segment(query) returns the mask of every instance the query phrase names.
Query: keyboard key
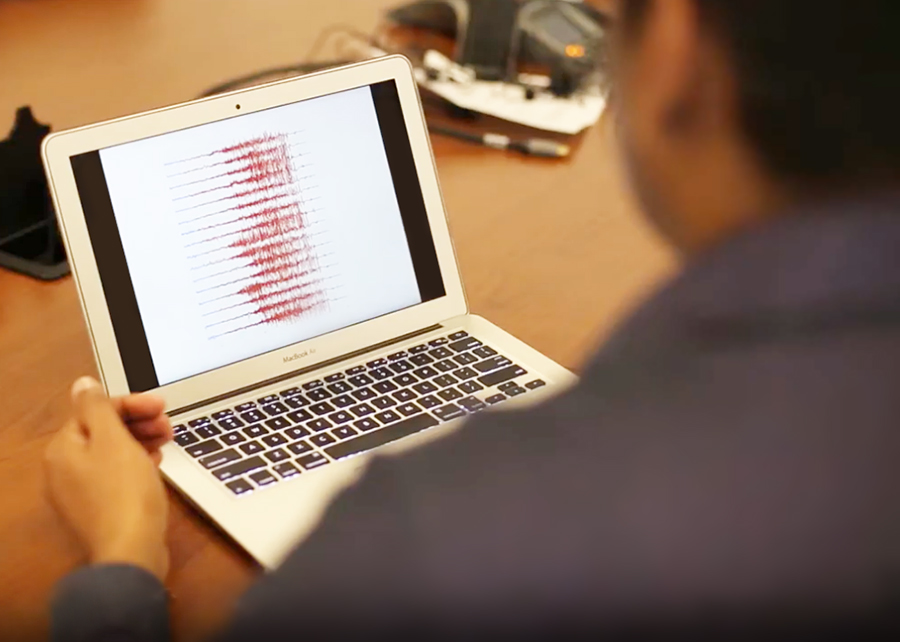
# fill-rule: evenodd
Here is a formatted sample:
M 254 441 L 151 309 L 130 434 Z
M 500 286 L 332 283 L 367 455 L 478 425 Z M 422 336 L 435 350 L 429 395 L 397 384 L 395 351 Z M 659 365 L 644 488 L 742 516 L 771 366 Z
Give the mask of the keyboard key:
M 328 420 L 323 418 L 319 418 L 307 423 L 307 427 L 316 432 L 320 432 L 328 429 L 334 426 Z
M 349 382 L 353 384 L 357 388 L 369 385 L 374 383 L 373 379 L 366 375 L 357 375 L 349 379 Z
M 217 469 L 213 471 L 213 475 L 217 477 L 220 481 L 227 481 L 240 476 L 265 467 L 267 463 L 259 456 L 246 459 Z
M 265 458 L 274 463 L 286 460 L 290 458 L 290 454 L 282 448 L 277 448 L 264 454 Z
M 304 397 L 301 394 L 296 396 L 292 397 L 285 400 L 284 403 L 293 409 L 299 409 L 305 406 L 309 405 L 310 402 Z
M 366 372 L 366 366 L 358 366 L 349 369 L 345 372 L 347 376 L 352 376 L 361 374 Z
M 326 464 L 328 463 L 328 459 L 323 455 L 317 452 L 298 458 L 296 461 L 301 467 L 307 470 L 311 470 Z
M 407 389 L 400 390 L 393 394 L 393 397 L 402 403 L 414 400 L 418 395 L 411 389 Z
M 393 391 L 398 389 L 397 385 L 390 381 L 381 381 L 372 386 L 375 391 L 382 394 L 386 394 Z
M 239 448 L 241 451 L 248 455 L 253 455 L 260 452 L 264 451 L 266 449 L 257 441 L 251 441 L 247 443 L 240 445 Z
M 242 443 L 246 441 L 246 437 L 242 434 L 238 432 L 232 433 L 227 433 L 221 436 L 220 439 L 221 442 L 229 446 L 233 446 Z
M 498 355 L 496 356 L 473 365 L 475 369 L 482 373 L 486 373 L 494 370 L 512 365 L 512 361 L 505 357 Z
M 236 406 L 235 409 L 238 412 L 245 412 L 256 408 L 255 402 L 247 402 Z
M 263 413 L 256 409 L 240 414 L 240 418 L 245 422 L 249 424 L 262 421 L 268 417 Z
M 359 401 L 365 401 L 373 398 L 378 395 L 370 388 L 366 387 L 367 388 L 362 388 L 353 392 L 352 395 L 354 397 Z
M 186 425 L 182 424 L 181 425 L 177 425 L 173 427 L 173 434 L 176 435 L 181 435 L 179 434 L 185 433 L 189 431 L 189 429 Z
M 428 342 L 429 346 L 433 347 L 437 347 L 445 345 L 449 342 L 447 338 L 438 338 Z
M 316 404 L 312 405 L 309 409 L 314 413 L 319 416 L 327 414 L 335 411 L 336 410 L 330 403 L 326 402 Z
M 439 425 L 438 421 L 428 413 L 423 413 L 394 424 L 377 431 L 371 432 L 337 444 L 326 449 L 325 452 L 334 459 L 340 459 L 348 456 L 367 451 L 385 444 Z
M 458 378 L 462 380 L 470 379 L 478 376 L 478 372 L 469 367 L 465 367 L 460 369 L 453 372 L 452 374 Z
M 547 386 L 546 382 L 540 379 L 538 379 L 527 383 L 525 387 L 529 390 L 534 390 Z
M 339 408 L 345 408 L 354 405 L 358 402 L 356 400 L 348 395 L 341 395 L 330 400 L 332 404 Z
M 300 474 L 300 470 L 298 470 L 292 463 L 286 462 L 277 465 L 273 467 L 273 470 L 281 476 L 282 478 L 287 479 L 295 476 Z
M 209 417 L 203 417 L 195 419 L 188 422 L 188 425 L 193 428 L 196 428 L 202 426 L 210 425 L 212 422 Z
M 276 433 L 262 437 L 262 442 L 270 447 L 277 447 L 288 443 L 288 439 L 284 436 L 280 434 Z
M 393 406 L 397 403 L 395 400 L 390 397 L 384 396 L 375 399 L 371 401 L 371 404 L 378 409 L 384 410 Z
M 268 434 L 268 430 L 262 426 L 258 424 L 243 429 L 244 434 L 251 438 L 256 438 Z
M 384 358 L 380 358 L 367 363 L 366 366 L 371 369 L 379 368 L 388 365 L 388 360 Z
M 257 472 L 256 472 L 249 475 L 250 479 L 254 481 L 258 486 L 263 487 L 277 482 L 278 480 L 269 470 L 262 470 Z
M 212 454 L 198 460 L 201 465 L 208 469 L 213 469 L 218 467 L 241 459 L 241 455 L 233 449 L 227 449 Z
M 504 401 L 508 398 L 502 394 L 498 394 L 489 397 L 485 400 L 488 405 L 495 405 Z
M 264 422 L 267 427 L 273 430 L 281 430 L 289 427 L 294 424 L 285 417 L 275 417 L 275 418 L 268 420 Z
M 336 373 L 331 375 L 324 377 L 324 381 L 327 383 L 333 383 L 344 380 L 345 376 L 343 373 Z
M 353 415 L 352 415 L 345 411 L 339 411 L 328 416 L 328 419 L 333 423 L 338 425 L 350 422 L 354 419 Z
M 281 392 L 280 395 L 283 398 L 287 398 L 295 396 L 301 394 L 301 390 L 299 387 L 295 387 Z
M 223 449 L 223 446 L 215 439 L 210 439 L 190 446 L 185 449 L 187 453 L 193 457 L 198 458 L 202 456 L 210 454 Z
M 456 403 L 468 412 L 472 413 L 480 411 L 487 407 L 483 402 L 476 398 L 472 397 L 468 397 L 461 400 Z
M 233 411 L 229 409 L 212 413 L 211 417 L 215 420 L 219 420 L 223 419 L 227 417 L 233 416 Z
M 425 381 L 412 386 L 412 389 L 418 393 L 423 395 L 425 394 L 429 394 L 438 390 L 438 387 L 431 382 Z
M 419 413 L 423 410 L 419 406 L 414 403 L 407 403 L 400 406 L 396 409 L 399 413 L 406 417 L 409 417 Z
M 310 443 L 304 440 L 290 445 L 288 447 L 289 450 L 296 455 L 301 455 L 310 452 L 314 450 Z
M 515 365 L 513 365 L 501 370 L 483 376 L 479 378 L 480 383 L 488 387 L 494 386 L 520 376 L 527 375 L 527 371 L 520 367 Z
M 477 362 L 479 359 L 470 353 L 463 353 L 452 357 L 454 361 L 461 365 L 468 365 Z
M 437 385 L 443 388 L 451 386 L 454 384 L 459 383 L 457 379 L 451 375 L 447 374 L 448 375 L 443 375 L 434 379 L 433 382 Z
M 222 428 L 229 431 L 238 429 L 247 425 L 242 421 L 236 417 L 227 417 L 218 421 L 218 425 Z
M 281 475 L 282 479 L 288 479 L 291 477 L 295 477 L 300 474 L 300 472 L 295 465 L 289 462 L 287 462 L 273 466 L 272 470 Z
M 333 444 L 335 441 L 334 437 L 333 437 L 326 432 L 324 432 L 309 438 L 310 441 L 320 448 L 329 444 Z
M 331 392 L 324 388 L 320 388 L 309 392 L 306 395 L 310 401 L 314 403 L 324 401 L 332 396 Z M 349 388 L 351 386 L 346 386 Z
M 509 382 L 499 385 L 498 388 L 500 391 L 504 391 L 504 392 L 508 389 L 518 387 L 518 384 L 514 381 L 509 381 Z
M 354 388 L 351 385 L 344 381 L 340 381 L 335 383 L 327 385 L 328 390 L 335 394 L 342 394 L 350 391 Z
M 401 416 L 392 410 L 388 410 L 386 411 L 375 415 L 376 419 L 385 424 L 392 423 L 401 419 Z
M 426 409 L 434 408 L 442 405 L 444 403 L 439 399 L 432 395 L 431 395 L 420 398 L 418 401 L 419 404 Z
M 237 479 L 227 483 L 226 486 L 237 496 L 243 495 L 253 491 L 253 486 L 247 481 L 243 479 Z
M 414 369 L 414 366 L 408 361 L 404 359 L 391 364 L 389 368 L 395 372 L 395 373 L 400 374 L 408 372 Z
M 413 371 L 413 374 L 421 379 L 429 379 L 439 375 L 440 371 L 430 366 L 426 366 L 417 369 Z
M 458 386 L 459 389 L 466 394 L 473 394 L 480 391 L 484 389 L 482 385 L 475 381 L 466 381 Z
M 276 402 L 280 401 L 280 396 L 273 394 L 274 395 L 269 395 L 257 400 L 258 405 L 264 406 Z
M 309 382 L 302 385 L 303 390 L 308 391 L 314 390 L 320 388 L 324 385 L 323 381 L 319 380 L 314 380 L 316 381 Z
M 465 338 L 469 336 L 467 332 L 463 331 L 459 331 L 448 336 L 450 341 L 457 341 L 461 339 Z
M 357 420 L 353 425 L 358 429 L 363 432 L 367 432 L 375 429 L 381 426 L 374 419 L 368 418 Z
M 448 347 L 455 352 L 459 353 L 474 349 L 482 346 L 482 342 L 472 337 L 467 337 L 465 338 L 451 343 Z
M 410 386 L 418 382 L 417 378 L 411 374 L 404 374 L 394 378 L 393 380 L 398 386 L 403 387 Z
M 481 359 L 486 359 L 498 354 L 496 350 L 488 346 L 483 346 L 472 350 L 472 354 Z
M 410 357 L 409 362 L 418 367 L 425 366 L 429 364 L 435 362 L 433 358 L 427 354 L 417 354 Z
M 312 433 L 306 428 L 300 426 L 296 426 L 285 430 L 283 434 L 292 440 L 297 440 L 307 436 Z
M 413 347 L 408 350 L 409 354 L 414 355 L 420 354 L 428 351 L 429 347 L 427 344 L 422 344 L 417 346 Z
M 191 433 L 183 433 L 176 436 L 174 440 L 176 444 L 182 447 L 186 447 L 192 444 L 198 443 L 201 440 L 197 436 Z
M 374 380 L 378 381 L 382 381 L 391 377 L 394 376 L 394 372 L 386 367 L 382 367 L 370 371 L 369 374 Z
M 462 398 L 464 395 L 459 391 L 454 388 L 448 388 L 443 390 L 438 393 L 438 396 L 442 399 L 447 402 Z
M 435 363 L 433 367 L 440 372 L 445 373 L 452 371 L 458 368 L 458 364 L 450 360 L 445 360 Z
M 375 412 L 375 408 L 369 404 L 363 403 L 349 409 L 350 411 L 358 417 L 364 417 Z
M 507 396 L 512 397 L 519 396 L 527 393 L 527 389 L 517 386 L 503 391 Z
M 221 434 L 222 430 L 218 427 L 211 425 L 199 427 L 194 432 L 199 438 L 203 439 L 207 439 Z
M 399 352 L 395 353 L 388 356 L 388 361 L 398 361 L 407 358 L 409 355 L 404 350 Z
M 300 410 L 287 414 L 286 418 L 295 424 L 300 424 L 314 418 L 313 415 L 307 410 Z
M 448 404 L 432 411 L 434 415 L 443 421 L 448 421 L 465 416 L 466 414 L 465 410 L 454 404 Z
M 332 435 L 341 440 L 349 438 L 358 434 L 356 430 L 349 426 L 342 426 L 337 428 L 332 431 Z
M 445 359 L 453 356 L 454 354 L 452 351 L 444 347 L 431 350 L 428 354 L 432 357 L 437 360 Z

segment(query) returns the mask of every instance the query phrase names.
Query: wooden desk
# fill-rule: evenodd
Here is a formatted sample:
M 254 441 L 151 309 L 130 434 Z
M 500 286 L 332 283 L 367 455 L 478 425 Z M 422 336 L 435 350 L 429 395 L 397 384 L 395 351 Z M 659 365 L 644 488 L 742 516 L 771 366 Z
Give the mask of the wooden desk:
M 457 248 L 473 311 L 486 316 L 567 366 L 577 369 L 613 323 L 674 265 L 626 196 L 612 151 L 609 127 L 602 125 L 587 133 L 573 158 L 562 163 L 508 156 L 444 138 L 436 141 L 435 149 Z M 8 0 L 0 2 L 1 128 L 11 122 L 16 106 L 30 103 L 39 119 L 61 129 L 189 99 L 211 84 L 258 69 L 302 60 L 317 33 L 337 21 L 370 31 L 393 0 L 56 0 Z M 58 523 L 42 495 L 41 457 L 47 441 L 68 414 L 67 389 L 76 376 L 95 371 L 72 279 L 45 285 L 4 271 L 0 274 L 0 640 L 43 634 L 48 600 L 54 582 L 79 562 L 81 552 Z M 204 637 L 227 617 L 235 600 L 260 571 L 176 497 L 171 498 L 171 534 L 172 568 L 169 583 L 174 599 L 174 622 L 179 640 Z

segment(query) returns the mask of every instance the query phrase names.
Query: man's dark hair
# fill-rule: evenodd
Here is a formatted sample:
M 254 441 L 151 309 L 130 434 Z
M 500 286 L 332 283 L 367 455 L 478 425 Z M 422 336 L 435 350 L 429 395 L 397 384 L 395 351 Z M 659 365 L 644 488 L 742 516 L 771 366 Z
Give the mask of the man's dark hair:
M 900 172 L 900 0 L 696 0 L 703 23 L 726 45 L 736 69 L 740 91 L 740 107 L 745 132 L 771 170 L 786 180 L 804 186 L 850 182 L 865 183 L 896 180 Z M 639 29 L 642 16 L 651 4 L 668 0 L 625 0 L 625 23 Z

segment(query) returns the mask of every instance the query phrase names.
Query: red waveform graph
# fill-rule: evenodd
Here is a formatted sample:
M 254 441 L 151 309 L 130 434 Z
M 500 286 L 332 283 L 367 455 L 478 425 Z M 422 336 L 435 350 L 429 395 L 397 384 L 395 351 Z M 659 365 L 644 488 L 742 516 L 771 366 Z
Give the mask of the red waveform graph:
M 256 327 L 295 321 L 327 309 L 329 301 L 328 282 L 321 263 L 323 244 L 314 242 L 320 237 L 310 219 L 310 201 L 301 186 L 308 177 L 304 175 L 289 134 L 263 134 L 207 153 L 169 163 L 172 197 L 183 217 L 179 224 L 195 277 L 196 288 L 211 339 Z

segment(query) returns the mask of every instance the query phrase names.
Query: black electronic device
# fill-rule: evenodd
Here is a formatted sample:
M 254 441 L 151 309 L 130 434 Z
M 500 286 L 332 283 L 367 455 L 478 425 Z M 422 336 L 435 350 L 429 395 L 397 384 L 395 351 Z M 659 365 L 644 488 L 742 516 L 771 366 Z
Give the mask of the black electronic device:
M 517 82 L 521 65 L 532 63 L 545 68 L 551 80 L 551 90 L 557 95 L 568 96 L 591 82 L 601 67 L 605 35 L 603 15 L 588 5 L 574 0 L 419 0 L 392 10 L 388 18 L 399 24 L 437 31 L 456 39 L 456 62 L 474 70 L 478 79 L 511 82 Z
M 8 138 L 0 142 L 0 266 L 43 280 L 57 279 L 69 273 L 64 248 L 60 238 L 40 155 L 41 142 L 50 131 L 50 127 L 36 122 L 29 107 L 18 109 L 14 126 Z

